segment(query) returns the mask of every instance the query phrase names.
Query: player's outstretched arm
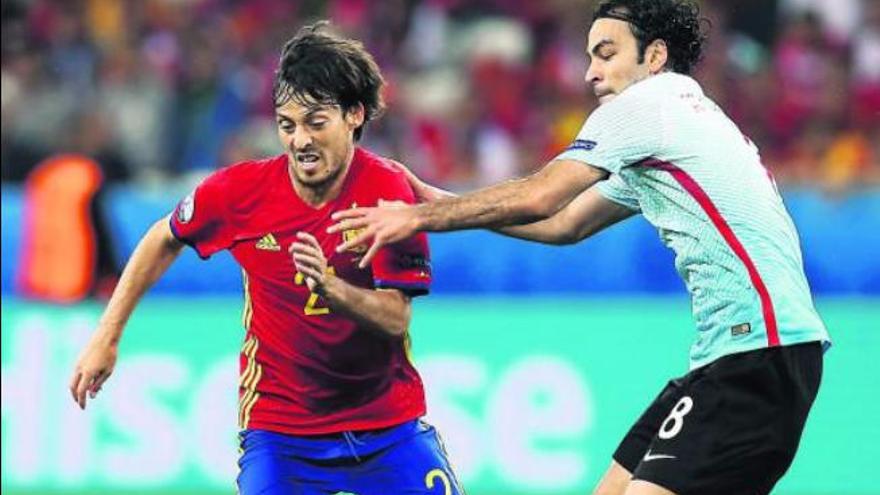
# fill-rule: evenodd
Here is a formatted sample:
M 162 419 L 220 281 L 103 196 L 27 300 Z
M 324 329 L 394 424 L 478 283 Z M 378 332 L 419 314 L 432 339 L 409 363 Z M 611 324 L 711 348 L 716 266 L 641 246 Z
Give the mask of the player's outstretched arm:
M 590 236 L 609 226 L 633 215 L 635 211 L 607 199 L 599 193 L 594 186 L 579 195 L 561 210 L 549 218 L 529 224 L 497 228 L 495 231 L 504 235 L 547 244 L 573 244 Z M 410 185 L 414 191 L 418 202 L 428 202 L 457 196 L 455 194 L 426 183 L 406 167 L 401 164 L 397 164 L 400 170 L 405 174 Z M 387 204 L 400 207 L 406 205 L 402 202 L 392 202 L 386 203 L 380 201 L 380 205 Z
M 116 362 L 118 345 L 125 325 L 138 302 L 149 287 L 156 282 L 178 256 L 184 245 L 173 236 L 167 217 L 153 225 L 139 243 L 128 262 L 92 337 L 80 355 L 74 368 L 69 387 L 74 400 L 84 409 L 86 405 L 87 394 L 94 398 L 103 384 L 111 374 Z
M 495 231 L 508 236 L 549 244 L 572 244 L 584 239 L 598 232 L 607 227 L 632 216 L 636 211 L 605 198 L 596 187 L 592 187 L 582 193 L 562 209 L 550 218 L 530 224 L 504 227 Z
M 366 243 L 372 238 L 372 243 L 359 265 L 364 268 L 372 259 L 380 247 L 409 237 L 419 231 L 445 231 L 478 228 L 496 228 L 540 221 L 552 216 L 582 192 L 599 181 L 607 178 L 607 172 L 573 160 L 555 160 L 528 177 L 509 181 L 468 194 L 404 208 L 357 208 L 335 213 L 332 217 L 338 222 L 329 229 L 330 233 L 353 229 L 363 229 L 361 234 L 336 248 L 341 251 Z
M 333 311 L 346 315 L 364 326 L 375 329 L 389 336 L 402 337 L 408 329 L 411 318 L 411 300 L 401 291 L 392 289 L 384 290 L 368 289 L 357 287 L 328 272 L 326 258 L 316 238 L 309 233 L 301 232 L 297 234 L 298 241 L 292 244 L 289 250 L 298 271 L 302 273 L 310 290 L 323 298 Z

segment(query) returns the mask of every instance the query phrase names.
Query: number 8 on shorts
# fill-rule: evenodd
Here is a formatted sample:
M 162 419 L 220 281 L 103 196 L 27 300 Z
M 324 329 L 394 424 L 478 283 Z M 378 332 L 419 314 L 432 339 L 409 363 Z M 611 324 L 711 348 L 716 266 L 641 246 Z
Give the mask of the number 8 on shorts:
M 673 438 L 680 432 L 684 425 L 684 416 L 688 414 L 693 408 L 693 399 L 689 396 L 683 396 L 676 404 L 668 416 L 661 425 L 658 435 L 660 439 L 667 440 Z

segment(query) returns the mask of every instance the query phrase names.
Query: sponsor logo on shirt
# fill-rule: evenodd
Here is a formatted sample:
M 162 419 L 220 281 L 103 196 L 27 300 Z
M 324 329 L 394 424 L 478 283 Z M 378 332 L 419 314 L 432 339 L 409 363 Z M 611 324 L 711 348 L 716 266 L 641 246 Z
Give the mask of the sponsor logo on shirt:
M 280 246 L 277 242 L 273 234 L 270 233 L 263 236 L 256 244 L 256 249 L 261 250 L 276 251 L 280 251 Z
M 589 151 L 593 149 L 597 146 L 597 142 L 592 140 L 576 139 L 566 150 L 580 150 Z
M 176 214 L 177 218 L 180 223 L 188 223 L 192 219 L 194 212 L 194 192 L 186 196 L 178 205 Z

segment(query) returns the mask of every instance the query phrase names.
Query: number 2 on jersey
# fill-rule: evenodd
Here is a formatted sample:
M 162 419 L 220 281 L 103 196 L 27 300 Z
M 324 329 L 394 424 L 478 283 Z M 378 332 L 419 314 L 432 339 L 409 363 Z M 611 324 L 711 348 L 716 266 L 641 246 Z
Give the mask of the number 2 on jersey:
M 317 307 L 317 304 L 319 297 L 316 293 L 311 292 L 304 308 L 304 314 L 308 316 L 319 315 L 324 315 L 330 313 L 330 309 L 326 307 Z M 297 272 L 294 279 L 295 285 L 302 285 L 306 282 L 301 272 Z M 335 275 L 335 270 L 333 266 L 328 266 L 326 272 L 331 275 Z

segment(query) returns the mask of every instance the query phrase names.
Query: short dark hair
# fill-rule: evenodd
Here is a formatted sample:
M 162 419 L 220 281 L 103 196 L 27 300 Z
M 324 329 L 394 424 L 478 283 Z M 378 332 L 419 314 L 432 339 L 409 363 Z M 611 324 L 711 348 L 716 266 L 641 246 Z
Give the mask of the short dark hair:
M 639 55 L 639 63 L 643 63 L 646 48 L 652 42 L 659 39 L 664 41 L 667 45 L 669 60 L 667 64 L 673 71 L 684 74 L 689 74 L 702 57 L 702 50 L 707 37 L 704 27 L 709 25 L 709 20 L 700 17 L 699 7 L 690 0 L 604 0 L 595 9 L 591 24 L 601 18 L 611 18 L 627 22 L 638 43 Z
M 365 122 L 354 131 L 354 140 L 360 140 L 364 125 L 370 120 L 378 117 L 384 108 L 381 92 L 384 80 L 376 63 L 360 41 L 344 38 L 327 31 L 329 24 L 326 20 L 304 27 L 284 45 L 273 85 L 273 102 L 276 109 L 292 100 L 304 105 L 318 104 L 339 105 L 344 113 L 362 104 L 365 110 Z

